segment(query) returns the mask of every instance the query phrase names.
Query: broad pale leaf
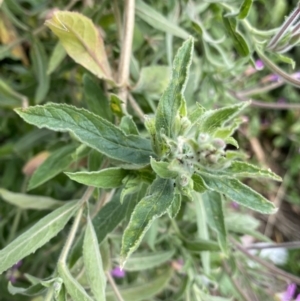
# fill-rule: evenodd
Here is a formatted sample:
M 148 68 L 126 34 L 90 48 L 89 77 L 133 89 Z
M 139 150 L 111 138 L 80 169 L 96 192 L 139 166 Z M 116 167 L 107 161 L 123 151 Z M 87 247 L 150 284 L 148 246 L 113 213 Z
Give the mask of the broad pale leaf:
M 136 14 L 143 20 L 150 25 L 157 29 L 168 33 L 181 38 L 183 39 L 187 39 L 189 37 L 189 33 L 188 33 L 180 27 L 173 23 L 169 20 L 166 18 L 156 10 L 151 7 L 141 0 L 137 0 L 136 3 Z
M 77 202 L 68 202 L 67 204 L 57 209 L 48 215 L 43 218 L 28 230 L 18 237 L 6 247 L 0 251 L 0 274 L 25 257 L 34 252 L 46 243 L 60 232 L 65 226 L 69 220 L 72 216 L 77 207 Z
M 211 175 L 201 172 L 201 176 L 204 181 L 206 185 L 209 189 L 220 193 L 225 195 L 231 200 L 233 200 L 242 205 L 256 211 L 266 214 L 272 214 L 276 213 L 277 209 L 275 208 L 274 204 L 269 201 L 261 195 L 249 187 L 237 180 L 237 179 Z
M 128 271 L 140 271 L 150 269 L 158 266 L 163 264 L 170 260 L 173 256 L 175 252 L 175 249 L 171 250 L 158 252 L 144 253 L 138 253 L 134 254 L 129 258 L 128 259 L 125 266 L 125 270 Z
M 122 240 L 121 257 L 121 263 L 123 266 L 127 259 L 137 248 L 141 240 L 153 221 L 154 220 L 166 213 L 166 212 L 171 205 L 173 200 L 174 194 L 174 189 L 173 184 L 171 180 L 165 179 L 157 178 L 150 186 L 148 195 L 141 200 L 136 206 L 132 214 L 128 225 L 124 232 Z
M 80 141 L 85 144 L 112 158 L 129 163 L 140 164 L 145 164 L 149 163 L 152 154 L 150 141 L 139 136 L 133 135 L 127 135 L 113 124 L 106 120 L 86 110 L 63 104 L 50 104 L 43 106 L 37 106 L 24 109 L 20 108 L 15 110 L 25 121 L 41 128 L 45 127 L 55 131 L 59 131 L 64 132 L 69 131 Z
M 80 172 L 74 173 L 66 172 L 65 174 L 71 179 L 82 184 L 84 184 L 88 186 L 92 186 L 102 188 L 114 188 L 122 185 L 122 181 L 127 174 L 127 171 L 123 169 L 119 168 L 108 168 L 99 171 L 87 172 Z
M 227 173 L 231 176 L 237 177 L 241 177 L 262 178 L 266 178 L 278 181 L 282 181 L 282 178 L 274 173 L 269 169 L 262 169 L 254 165 L 245 162 L 239 161 L 233 161 L 230 166 L 223 171 L 221 172 Z
M 138 81 L 136 85 L 133 89 L 133 92 L 142 93 L 144 93 L 148 95 L 160 95 L 164 92 L 167 87 L 169 81 L 170 73 L 170 68 L 167 66 L 148 66 L 141 69 L 140 76 Z
M 126 115 L 122 117 L 120 124 L 120 128 L 127 134 L 139 135 L 139 132 L 137 127 L 131 116 L 127 115 Z
M 171 205 L 168 210 L 168 211 L 170 218 L 175 218 L 179 212 L 181 207 L 182 195 L 179 193 L 175 193 L 174 198 Z
M 140 301 L 149 300 L 165 288 L 168 284 L 172 277 L 173 273 L 172 269 L 168 268 L 160 273 L 152 276 L 151 280 L 148 280 L 145 284 L 139 285 L 131 286 L 127 288 L 118 287 L 122 296 L 125 301 Z M 118 301 L 113 291 L 109 290 L 107 293 L 107 301 Z
M 69 56 L 77 63 L 83 66 L 97 77 L 112 80 L 111 72 L 102 38 L 99 31 L 92 22 L 92 21 L 83 15 L 75 12 L 57 11 L 53 13 L 52 17 L 45 22 L 46 27 L 47 26 L 57 35 Z
M 89 110 L 99 116 L 110 121 L 112 121 L 112 113 L 110 107 L 109 102 L 103 90 L 100 85 L 100 83 L 95 80 L 92 75 L 88 74 L 84 74 L 83 79 L 84 99 L 86 103 Z
M 193 174 L 192 178 L 193 182 L 193 188 L 196 192 L 203 193 L 208 190 L 207 189 L 207 188 L 202 178 L 197 174 Z
M 31 52 L 31 57 L 33 68 L 38 85 L 36 90 L 35 93 L 35 103 L 37 104 L 43 101 L 45 98 L 48 92 L 50 85 L 50 79 L 48 73 L 47 75 L 48 60 L 43 46 L 40 41 L 36 40 L 38 39 L 33 39 L 32 47 Z
M 53 209 L 61 206 L 65 204 L 66 202 L 56 200 L 49 197 L 33 195 L 18 193 L 11 192 L 5 189 L 0 188 L 0 195 L 2 199 L 11 204 L 23 209 L 45 210 Z
M 102 260 L 98 242 L 94 228 L 92 223 L 90 217 L 88 217 L 87 227 L 85 233 L 84 241 L 83 246 L 83 257 L 85 270 L 89 285 L 94 296 L 97 301 L 105 301 L 106 277 L 103 268 Z
M 238 115 L 242 110 L 250 104 L 250 102 L 245 102 L 234 105 L 225 107 L 220 109 L 214 110 L 209 110 L 202 114 L 199 119 L 198 118 L 194 127 L 195 128 L 200 132 L 211 134 L 213 134 L 217 129 L 221 127 L 227 122 L 228 122 Z
M 64 264 L 59 263 L 58 266 L 58 272 L 60 276 L 63 280 L 67 293 L 71 296 L 72 300 L 73 301 L 93 301 L 93 299 L 89 296 L 85 290 L 78 281 L 74 278 L 70 272 Z
M 61 43 L 62 42 L 57 42 L 56 46 L 54 48 L 49 60 L 47 71 L 47 75 L 49 75 L 53 73 L 58 67 L 64 59 L 65 58 L 67 54 L 64 48 Z
M 35 171 L 30 179 L 27 190 L 30 190 L 35 188 L 46 182 L 54 177 L 66 169 L 74 160 L 72 157 L 72 153 L 76 150 L 76 145 L 67 145 L 53 152 Z
M 178 174 L 177 172 L 167 169 L 170 163 L 161 161 L 157 161 L 153 158 L 151 158 L 150 161 L 151 166 L 155 173 L 160 177 L 166 179 L 175 178 Z
M 157 108 L 156 117 L 156 134 L 159 135 L 163 131 L 168 137 L 172 137 L 177 134 L 175 133 L 172 134 L 175 124 L 175 119 L 178 114 L 183 102 L 183 94 L 187 80 L 188 76 L 189 68 L 191 63 L 193 48 L 193 40 L 194 39 L 190 38 L 186 41 L 185 41 L 178 51 L 173 62 L 172 75 L 171 79 L 167 88 L 163 94 L 160 100 Z
M 223 210 L 222 198 L 220 194 L 212 191 L 208 191 L 202 195 L 203 200 L 205 209 L 207 216 L 207 220 L 208 224 L 213 230 L 217 232 L 219 244 L 223 252 L 226 253 L 228 252 L 227 235 L 226 227 L 225 226 Z

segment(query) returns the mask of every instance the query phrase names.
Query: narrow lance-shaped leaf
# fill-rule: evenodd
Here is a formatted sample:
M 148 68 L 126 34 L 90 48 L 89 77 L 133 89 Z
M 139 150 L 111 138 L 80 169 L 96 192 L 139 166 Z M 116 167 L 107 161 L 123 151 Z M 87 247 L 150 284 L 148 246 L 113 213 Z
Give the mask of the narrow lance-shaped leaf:
M 182 197 L 183 196 L 179 193 L 176 193 L 174 196 L 174 198 L 171 205 L 168 210 L 168 211 L 170 218 L 175 218 L 179 212 L 181 207 Z
M 66 175 L 71 179 L 82 184 L 84 184 L 88 186 L 92 186 L 102 188 L 114 188 L 122 185 L 122 181 L 126 175 L 127 171 L 123 169 L 119 168 L 108 168 L 99 171 L 89 172 L 81 172 L 73 173 L 67 172 Z
M 223 210 L 222 198 L 220 194 L 212 191 L 209 191 L 204 194 L 203 195 L 203 200 L 205 205 L 205 209 L 207 216 L 207 220 L 208 224 L 213 230 L 217 232 L 219 244 L 221 248 L 224 253 L 227 253 L 227 234 L 225 226 Z
M 107 58 L 102 38 L 98 30 L 92 22 L 92 21 L 83 15 L 74 12 L 58 11 L 53 13 L 51 18 L 44 23 L 57 35 L 68 54 L 71 57 L 79 64 L 83 66 L 98 77 L 112 80 L 110 68 Z
M 62 278 L 68 294 L 70 295 L 73 301 L 93 301 L 93 300 L 87 293 L 78 281 L 75 279 L 67 268 L 66 265 L 59 263 L 58 266 L 58 272 L 61 278 Z
M 206 186 L 211 190 L 218 192 L 225 195 L 231 200 L 233 200 L 242 205 L 256 211 L 267 214 L 274 214 L 277 210 L 273 204 L 261 195 L 249 187 L 237 180 L 237 179 L 214 176 L 201 172 L 201 176 L 205 182 Z
M 141 240 L 153 221 L 154 220 L 166 213 L 167 209 L 171 206 L 173 200 L 174 194 L 174 189 L 173 184 L 171 180 L 158 178 L 151 184 L 148 195 L 141 200 L 136 206 L 132 214 L 128 225 L 123 235 L 122 241 L 121 258 L 121 263 L 123 266 L 127 259 L 137 248 Z
M 245 19 L 248 15 L 252 6 L 253 0 L 244 0 L 240 8 L 239 14 L 238 15 L 238 19 Z
M 98 242 L 94 228 L 92 223 L 90 217 L 88 217 L 87 227 L 85 233 L 83 248 L 83 255 L 84 265 L 88 282 L 90 286 L 92 292 L 97 301 L 105 301 L 105 295 L 106 279 L 105 274 L 103 268 L 102 260 Z
M 173 35 L 181 38 L 186 39 L 189 37 L 189 34 L 180 27 L 173 23 L 144 2 L 140 0 L 136 0 L 136 12 L 139 17 L 150 25 L 159 30 L 169 33 Z
M 176 54 L 173 64 L 171 80 L 167 88 L 163 94 L 159 102 L 156 114 L 156 129 L 157 135 L 161 135 L 160 134 L 162 130 L 168 137 L 172 137 L 172 131 L 175 123 L 175 119 L 183 102 L 183 92 L 187 81 L 189 69 L 191 62 L 193 47 L 193 39 L 191 38 L 184 42 L 183 44 Z
M 15 111 L 27 122 L 41 128 L 45 127 L 55 131 L 59 131 L 64 132 L 68 131 L 72 133 L 83 143 L 112 158 L 126 162 L 136 164 L 147 164 L 152 154 L 150 141 L 139 136 L 133 135 L 127 135 L 114 125 L 108 121 L 84 109 L 79 109 L 75 107 L 63 104 L 50 104 L 43 106 L 37 106 L 33 107 L 16 109 Z
M 0 195 L 2 199 L 11 204 L 23 209 L 27 209 L 44 210 L 56 208 L 61 206 L 65 204 L 65 202 L 56 200 L 52 198 L 43 196 L 25 194 L 21 193 L 17 193 L 11 192 L 5 189 L 0 188 Z
M 53 73 L 58 67 L 64 59 L 65 58 L 67 54 L 64 48 L 61 43 L 62 42 L 58 42 L 54 48 L 54 49 L 49 60 L 47 71 L 47 75 L 49 75 Z
M 230 166 L 223 171 L 220 172 L 226 174 L 227 172 L 229 176 L 240 177 L 262 178 L 265 178 L 274 180 L 278 181 L 282 181 L 281 177 L 272 172 L 270 169 L 262 169 L 254 165 L 245 162 L 239 161 L 233 161 Z
M 43 218 L 32 227 L 28 230 L 18 237 L 6 247 L 0 251 L 0 274 L 25 257 L 34 252 L 49 241 L 52 238 L 57 235 L 57 233 L 61 231 L 72 216 L 74 212 L 77 207 L 77 202 L 70 202 L 65 205 L 57 209 L 48 215 Z
M 76 147 L 76 145 L 67 145 L 53 152 L 35 171 L 30 179 L 27 190 L 30 190 L 39 186 L 51 179 L 60 173 L 68 167 L 74 159 L 72 158 L 72 154 Z

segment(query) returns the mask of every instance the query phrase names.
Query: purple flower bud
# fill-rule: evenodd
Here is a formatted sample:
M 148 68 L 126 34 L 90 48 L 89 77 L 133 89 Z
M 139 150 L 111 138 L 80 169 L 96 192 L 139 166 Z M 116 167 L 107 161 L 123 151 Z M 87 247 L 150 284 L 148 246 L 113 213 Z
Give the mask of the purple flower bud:
M 277 102 L 282 104 L 286 103 L 286 99 L 282 97 L 278 99 Z
M 231 207 L 234 209 L 238 209 L 239 208 L 239 204 L 237 202 L 233 201 L 231 203 Z
M 119 267 L 115 267 L 111 272 L 111 275 L 116 278 L 124 278 L 125 276 L 125 271 Z
M 15 264 L 13 265 L 12 269 L 16 270 L 17 269 L 21 266 L 23 262 L 22 261 L 21 259 L 20 261 L 19 261 Z
M 293 74 L 292 77 L 296 79 L 300 80 L 300 72 L 297 72 Z
M 264 66 L 263 60 L 262 62 L 259 58 L 257 61 L 256 59 L 255 66 L 256 70 L 261 70 L 265 67 Z
M 295 294 L 296 290 L 297 287 L 295 283 L 290 283 L 292 284 L 289 284 L 283 296 L 283 301 L 292 301 Z
M 272 74 L 270 75 L 269 76 L 269 81 L 276 82 L 281 78 L 276 74 Z

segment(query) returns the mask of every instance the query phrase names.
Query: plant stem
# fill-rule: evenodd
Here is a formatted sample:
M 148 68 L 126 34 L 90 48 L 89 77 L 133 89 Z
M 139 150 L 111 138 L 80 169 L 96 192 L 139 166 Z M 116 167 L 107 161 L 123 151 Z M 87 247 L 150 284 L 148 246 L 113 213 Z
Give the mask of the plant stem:
M 119 68 L 119 73 L 118 84 L 120 85 L 120 89 L 118 94 L 120 98 L 124 101 L 123 106 L 124 112 L 126 112 L 127 102 L 127 92 L 128 94 L 127 87 L 129 78 L 130 66 L 130 61 L 132 49 L 132 44 L 134 27 L 135 15 L 135 0 L 126 0 L 125 3 L 124 16 L 124 20 L 122 40 L 122 45 L 120 61 Z
M 86 191 L 82 197 L 79 203 L 80 207 L 75 217 L 73 225 L 69 234 L 67 238 L 67 240 L 61 253 L 58 261 L 64 265 L 66 262 L 67 256 L 72 245 L 77 231 L 79 226 L 80 222 L 83 212 L 84 207 L 84 203 L 88 201 L 94 190 L 94 187 L 88 187 Z
M 140 120 L 143 122 L 145 121 L 144 113 L 140 107 L 131 94 L 128 94 L 128 98 L 131 106 L 136 113 Z
M 122 297 L 118 288 L 113 278 L 109 272 L 108 271 L 104 274 L 106 274 L 108 281 L 110 284 L 118 300 L 119 301 L 124 301 L 123 297 Z
M 254 261 L 265 267 L 277 275 L 289 280 L 299 285 L 300 285 L 300 278 L 290 274 L 278 268 L 274 265 L 250 253 L 242 246 L 236 241 L 232 238 L 229 238 L 230 240 L 234 245 L 237 249 L 249 258 Z

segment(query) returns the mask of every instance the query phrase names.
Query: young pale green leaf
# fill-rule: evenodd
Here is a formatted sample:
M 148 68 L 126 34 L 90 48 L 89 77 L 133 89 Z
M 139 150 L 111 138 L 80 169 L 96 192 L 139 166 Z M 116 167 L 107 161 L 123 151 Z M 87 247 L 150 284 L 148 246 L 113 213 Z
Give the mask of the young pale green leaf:
M 74 173 L 66 172 L 65 174 L 71 179 L 82 184 L 84 184 L 88 186 L 92 186 L 102 188 L 114 188 L 118 187 L 122 185 L 122 181 L 127 174 L 127 171 L 123 169 L 119 168 L 106 168 L 108 169 L 103 169 L 99 171 L 87 172 L 80 172 Z
M 250 50 L 248 45 L 245 39 L 240 32 L 238 32 L 237 28 L 236 19 L 233 17 L 227 17 L 223 16 L 223 22 L 225 26 L 225 28 L 229 35 L 232 37 L 234 46 L 240 56 L 245 57 L 246 57 L 250 54 Z
M 11 282 L 9 282 L 7 288 L 9 293 L 13 295 L 18 294 L 20 294 L 26 296 L 33 296 L 42 294 L 45 289 L 46 289 L 41 283 L 29 286 L 28 288 L 18 287 L 13 286 Z
M 53 152 L 35 171 L 30 179 L 27 190 L 33 189 L 41 185 L 54 177 L 66 169 L 74 160 L 72 154 L 76 148 L 76 145 L 68 145 L 61 148 Z
M 153 221 L 154 220 L 166 213 L 166 212 L 171 205 L 174 197 L 174 188 L 171 180 L 165 179 L 157 178 L 151 185 L 149 189 L 148 195 L 141 200 L 136 206 L 132 214 L 128 225 L 124 232 L 122 240 L 121 257 L 121 264 L 124 265 L 127 259 L 137 248 L 141 240 Z
M 107 58 L 103 41 L 97 29 L 90 19 L 78 13 L 63 11 L 57 11 L 53 13 L 52 17 L 45 22 L 45 25 L 49 27 L 58 37 L 69 56 L 76 62 L 84 67 L 99 78 L 103 78 L 112 81 L 111 70 Z
M 190 111 L 188 115 L 188 119 L 193 123 L 197 121 L 197 119 L 199 119 L 202 115 L 206 111 L 204 107 L 203 107 L 197 102 L 195 103 L 196 107 L 192 108 L 194 109 Z
M 18 237 L 6 247 L 0 251 L 0 274 L 25 257 L 34 252 L 46 243 L 60 232 L 65 226 L 69 220 L 72 216 L 77 207 L 77 202 L 68 202 L 67 204 L 57 209 L 48 215 L 41 219 L 33 226 L 28 230 Z
M 220 251 L 220 247 L 219 244 L 213 241 L 204 239 L 199 239 L 192 241 L 188 240 L 184 240 L 183 242 L 183 246 L 188 250 L 192 252 L 214 251 Z
M 179 212 L 181 207 L 182 195 L 178 193 L 177 192 L 174 196 L 174 198 L 171 205 L 168 210 L 168 215 L 169 213 L 170 218 L 175 218 Z
M 106 277 L 103 268 L 102 260 L 98 242 L 96 234 L 92 223 L 90 217 L 88 217 L 87 227 L 85 233 L 84 241 L 83 246 L 83 258 L 85 270 L 89 285 L 94 296 L 97 301 L 105 301 Z
M 99 82 L 97 83 L 93 77 L 92 75 L 86 73 L 83 77 L 83 85 L 84 99 L 86 103 L 89 110 L 99 116 L 110 121 L 112 121 L 112 113 L 111 111 L 109 102 L 102 88 L 101 87 Z
M 253 0 L 244 0 L 240 8 L 238 16 L 238 19 L 245 19 L 248 15 L 252 6 Z
M 122 117 L 120 124 L 120 128 L 127 134 L 139 135 L 139 132 L 137 127 L 131 116 L 127 115 L 126 115 Z
M 204 181 L 206 185 L 209 189 L 220 193 L 225 195 L 231 200 L 233 200 L 242 205 L 256 211 L 266 214 L 272 214 L 276 213 L 277 209 L 275 208 L 274 204 L 269 201 L 261 195 L 249 187 L 242 183 L 236 179 L 232 178 L 225 178 L 221 176 L 215 176 L 211 175 L 201 172 L 201 176 Z
M 282 178 L 274 173 L 269 169 L 268 170 L 264 169 L 262 169 L 254 165 L 245 162 L 239 161 L 233 161 L 230 166 L 223 171 L 220 172 L 222 173 L 226 173 L 231 176 L 238 177 L 262 178 L 266 178 L 278 181 L 282 181 Z
M 160 95 L 164 92 L 167 87 L 169 81 L 170 69 L 168 66 L 148 66 L 141 69 L 140 76 L 138 81 L 136 85 L 133 89 L 133 92 L 140 93 L 144 93 L 148 95 Z
M 175 178 L 178 174 L 176 171 L 173 171 L 168 169 L 169 164 L 168 162 L 158 161 L 151 157 L 150 162 L 151 166 L 153 170 L 158 176 L 162 178 L 167 179 Z
M 69 131 L 81 142 L 103 153 L 109 157 L 129 163 L 138 164 L 148 164 L 152 154 L 150 141 L 139 136 L 133 135 L 127 135 L 113 124 L 106 120 L 86 110 L 63 104 L 50 104 L 43 106 L 35 106 L 24 109 L 20 108 L 15 110 L 25 121 L 41 128 L 45 127 L 55 131 L 59 131 L 64 132 Z
M 148 281 L 145 284 L 132 286 L 125 288 L 120 287 L 120 292 L 124 300 L 125 301 L 139 301 L 150 300 L 167 286 L 172 277 L 173 273 L 172 269 L 168 268 L 154 276 Z M 107 301 L 118 301 L 113 291 L 109 290 L 107 293 Z
M 50 86 L 50 79 L 48 74 L 47 73 L 48 60 L 43 46 L 37 39 L 33 39 L 32 47 L 31 52 L 31 56 L 33 68 L 35 75 L 36 79 L 38 82 L 38 86 L 35 92 L 35 103 L 37 104 L 43 101 L 47 94 Z
M 251 103 L 249 102 L 244 102 L 235 105 L 229 106 L 219 109 L 213 110 L 209 110 L 202 114 L 199 119 L 197 119 L 195 126 L 192 128 L 198 128 L 196 129 L 200 132 L 211 134 L 215 133 L 218 129 L 231 120 L 237 115 L 246 107 Z
M 173 250 L 157 252 L 145 253 L 140 253 L 134 254 L 129 258 L 128 259 L 125 266 L 125 270 L 128 271 L 140 271 L 154 268 L 163 264 L 170 260 L 173 256 L 175 252 L 175 248 Z
M 196 174 L 193 174 L 192 178 L 193 182 L 193 188 L 196 192 L 203 193 L 208 190 L 207 189 L 207 188 L 203 180 L 200 175 Z
M 183 94 L 187 80 L 188 76 L 189 68 L 191 63 L 193 48 L 193 40 L 194 39 L 190 38 L 186 41 L 185 41 L 178 51 L 175 57 L 173 64 L 171 81 L 170 81 L 168 86 L 161 98 L 158 105 L 156 115 L 156 134 L 159 135 L 163 131 L 165 135 L 169 137 L 173 137 L 177 133 L 173 133 L 174 128 L 175 124 L 175 119 L 178 114 L 183 102 Z
M 65 58 L 67 54 L 63 46 L 60 42 L 57 42 L 57 43 L 50 57 L 47 70 L 47 75 L 49 75 L 53 73 L 58 67 Z
M 61 206 L 65 204 L 65 202 L 56 200 L 49 197 L 48 197 L 33 195 L 18 193 L 11 192 L 5 189 L 0 188 L 0 195 L 2 199 L 9 203 L 22 209 L 46 210 L 53 209 Z
M 59 263 L 58 266 L 58 272 L 60 276 L 63 280 L 63 282 L 67 292 L 71 297 L 73 301 L 93 301 L 93 299 L 89 296 L 85 290 L 77 280 L 72 276 L 70 272 L 64 264 Z M 104 300 L 106 299 L 101 299 Z
M 189 37 L 189 33 L 188 33 L 180 27 L 173 23 L 155 10 L 144 2 L 140 0 L 136 0 L 136 14 L 143 20 L 150 25 L 157 29 L 168 33 L 181 38 L 183 39 L 187 39 Z
M 209 225 L 218 235 L 218 239 L 221 250 L 226 254 L 228 253 L 227 235 L 224 219 L 223 209 L 222 198 L 220 194 L 212 191 L 209 191 L 202 195 L 205 209 L 207 216 L 207 221 Z
M 123 106 L 124 102 L 123 100 L 119 98 L 120 97 L 114 94 L 110 94 L 110 108 L 113 113 L 120 118 L 121 118 L 125 115 L 127 115 L 123 111 L 122 104 Z

